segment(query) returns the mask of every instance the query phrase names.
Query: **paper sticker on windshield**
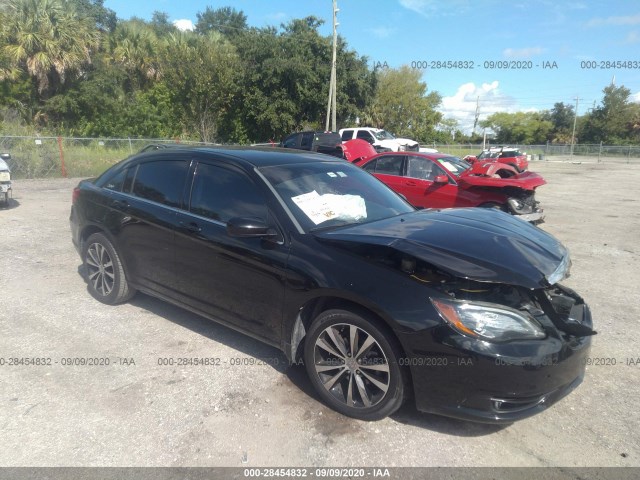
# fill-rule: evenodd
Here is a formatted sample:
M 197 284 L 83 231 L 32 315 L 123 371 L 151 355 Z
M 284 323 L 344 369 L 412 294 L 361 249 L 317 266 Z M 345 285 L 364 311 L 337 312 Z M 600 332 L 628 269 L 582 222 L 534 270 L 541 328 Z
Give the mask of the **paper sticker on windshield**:
M 333 178 L 336 178 L 337 177 L 336 173 L 332 172 L 327 172 L 327 175 Z
M 341 195 L 329 194 L 319 195 L 315 190 L 306 194 L 292 197 L 292 200 L 316 226 L 324 222 L 338 217 L 342 219 L 356 221 L 363 219 L 367 216 L 365 203 L 362 197 L 355 195 Z
M 347 176 L 344 172 L 340 171 L 338 171 L 337 174 L 341 177 L 347 177 Z
M 454 165 L 447 161 L 440 161 L 439 163 L 443 166 L 448 170 L 455 173 L 457 170 L 458 169 Z

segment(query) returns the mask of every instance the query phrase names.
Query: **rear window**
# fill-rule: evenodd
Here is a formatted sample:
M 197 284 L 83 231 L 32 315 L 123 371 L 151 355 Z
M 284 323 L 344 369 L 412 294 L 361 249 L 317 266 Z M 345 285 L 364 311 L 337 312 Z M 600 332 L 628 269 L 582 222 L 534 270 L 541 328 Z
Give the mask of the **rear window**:
M 139 197 L 173 207 L 179 207 L 180 205 L 188 166 L 186 161 L 178 160 L 169 160 L 167 161 L 155 161 L 142 163 L 138 166 L 133 185 L 133 194 Z
M 342 141 L 347 141 L 352 139 L 353 137 L 353 130 L 351 129 L 347 129 L 349 130 L 344 130 L 341 136 Z

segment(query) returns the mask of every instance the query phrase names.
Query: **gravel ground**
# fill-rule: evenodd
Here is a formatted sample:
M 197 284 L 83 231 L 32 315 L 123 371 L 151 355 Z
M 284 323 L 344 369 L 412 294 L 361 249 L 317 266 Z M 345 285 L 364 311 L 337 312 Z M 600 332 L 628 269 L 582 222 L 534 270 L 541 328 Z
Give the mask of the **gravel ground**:
M 638 346 L 640 263 L 640 169 L 617 165 L 532 162 L 531 169 L 540 172 L 549 182 L 538 191 L 548 219 L 541 227 L 557 236 L 572 250 L 572 277 L 565 283 L 583 295 L 592 308 L 597 334 L 592 349 L 594 364 L 588 367 L 585 381 L 575 392 L 542 414 L 506 427 L 475 424 L 419 413 L 410 404 L 393 417 L 371 423 L 352 420 L 332 412 L 315 399 L 301 367 L 284 367 L 285 357 L 275 349 L 152 297 L 138 295 L 130 303 L 115 307 L 104 306 L 90 297 L 78 272 L 80 260 L 71 243 L 68 220 L 72 188 L 78 179 L 24 180 L 14 181 L 14 202 L 0 213 L 0 357 L 6 360 L 0 368 L 0 466 L 579 466 L 640 466 L 638 399 L 640 395 L 640 353 Z M 162 366 L 157 363 L 167 357 L 215 357 L 221 359 L 219 366 Z M 51 365 L 9 366 L 6 362 L 15 357 L 50 359 Z M 68 366 L 66 358 L 107 358 L 110 365 Z

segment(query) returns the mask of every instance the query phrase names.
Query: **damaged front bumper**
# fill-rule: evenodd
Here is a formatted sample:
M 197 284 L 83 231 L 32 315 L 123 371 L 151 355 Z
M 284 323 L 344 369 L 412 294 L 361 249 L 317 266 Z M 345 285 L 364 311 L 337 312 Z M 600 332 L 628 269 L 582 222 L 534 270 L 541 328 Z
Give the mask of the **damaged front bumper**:
M 544 309 L 531 308 L 530 312 L 543 327 L 547 336 L 543 339 L 519 340 L 500 343 L 495 343 L 461 334 L 444 325 L 419 332 L 403 334 L 401 340 L 407 350 L 414 386 L 416 406 L 418 410 L 472 421 L 488 423 L 509 423 L 532 416 L 546 409 L 567 395 L 581 383 L 584 377 L 593 332 L 590 309 L 576 293 L 559 285 L 537 292 L 537 296 L 548 299 L 539 303 Z
M 508 199 L 507 204 L 511 213 L 517 218 L 532 223 L 542 223 L 545 217 L 544 216 L 543 209 L 539 207 L 539 202 L 536 202 L 532 194 L 529 198 L 517 198 L 513 197 Z

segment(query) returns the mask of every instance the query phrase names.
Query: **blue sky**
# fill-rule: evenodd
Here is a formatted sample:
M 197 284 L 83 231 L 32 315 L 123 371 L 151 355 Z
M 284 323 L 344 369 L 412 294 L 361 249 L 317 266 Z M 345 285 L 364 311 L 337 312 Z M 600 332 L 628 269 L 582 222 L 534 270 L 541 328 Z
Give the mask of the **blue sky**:
M 551 108 L 556 101 L 574 104 L 576 95 L 580 98 L 578 112 L 583 113 L 601 100 L 603 88 L 613 81 L 630 89 L 636 101 L 640 102 L 640 2 L 621 0 L 599 1 L 525 0 L 508 2 L 493 0 L 338 0 L 339 33 L 353 50 L 368 57 L 372 66 L 378 64 L 394 68 L 405 64 L 423 66 L 423 78 L 430 90 L 439 92 L 444 99 L 440 109 L 447 117 L 457 119 L 465 130 L 472 124 L 478 96 L 481 119 L 496 111 L 527 111 Z M 144 1 L 106 0 L 104 4 L 124 19 L 134 16 L 150 19 L 154 9 L 166 12 L 172 21 L 196 21 L 196 14 L 208 7 L 231 6 L 246 13 L 250 26 L 278 25 L 293 19 L 313 15 L 326 21 L 320 32 L 327 35 L 331 32 L 332 0 L 203 0 L 157 0 L 153 3 Z M 428 68 L 437 62 L 460 61 L 473 62 L 473 69 Z M 497 68 L 497 62 L 506 62 L 507 68 Z M 512 68 L 530 65 L 534 68 Z M 627 61 L 627 66 L 614 64 Z

